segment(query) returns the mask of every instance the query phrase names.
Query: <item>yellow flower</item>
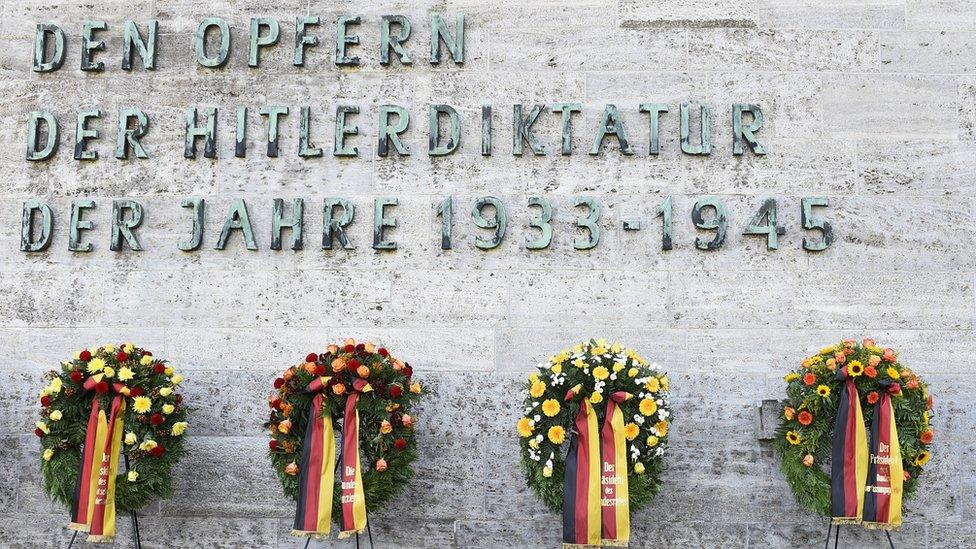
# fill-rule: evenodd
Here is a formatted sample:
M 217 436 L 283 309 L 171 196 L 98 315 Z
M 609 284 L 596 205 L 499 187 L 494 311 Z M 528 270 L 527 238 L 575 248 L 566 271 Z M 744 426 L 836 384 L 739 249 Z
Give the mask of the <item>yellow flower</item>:
M 138 413 L 146 413 L 151 409 L 152 403 L 150 398 L 142 396 L 138 396 L 133 399 L 133 409 Z
M 164 370 L 164 374 L 167 376 L 173 376 L 173 375 L 175 371 L 173 367 L 167 366 Z
M 106 378 L 111 378 L 115 375 L 115 371 L 113 368 L 109 367 L 105 367 L 102 371 L 102 372 Z
M 824 355 L 832 355 L 835 353 L 836 347 L 834 346 L 830 346 L 820 350 L 819 354 Z
M 889 377 L 893 379 L 900 379 L 900 373 L 893 367 L 888 367 L 886 371 Z
M 817 393 L 821 396 L 826 398 L 830 396 L 830 387 L 822 384 L 817 386 Z
M 640 371 L 636 368 L 630 368 L 628 371 L 628 377 L 633 378 L 637 376 L 639 372 Z
M 622 350 L 622 346 L 619 342 L 615 342 L 611 345 L 610 349 L 612 353 L 618 353 Z
M 62 412 L 59 410 L 55 410 L 50 413 L 49 419 L 52 421 L 58 421 L 63 418 L 62 417 Z
M 115 349 L 114 345 L 110 344 L 107 344 L 103 346 L 104 351 L 108 353 L 114 353 Z
M 87 370 L 89 374 L 95 374 L 101 371 L 105 368 L 106 364 L 105 360 L 99 357 L 97 357 L 90 360 L 87 365 Z
M 162 412 L 167 415 L 171 414 L 175 409 L 175 406 L 171 404 L 165 404 L 162 408 Z
M 551 467 L 544 467 L 543 470 L 543 476 L 547 478 L 551 477 L 553 473 L 553 471 Z
M 918 454 L 917 454 L 914 460 L 914 464 L 918 466 L 923 466 L 930 460 L 931 456 L 930 452 L 926 451 L 922 451 Z
M 595 356 L 607 354 L 607 350 L 605 346 L 598 344 L 596 346 L 592 347 L 591 352 L 591 354 Z
M 160 391 L 159 392 L 160 396 L 167 397 L 171 395 L 172 393 L 172 388 L 168 387 L 163 387 L 158 390 Z
M 185 432 L 188 427 L 188 423 L 184 421 L 180 422 L 174 423 L 171 430 L 171 434 L 174 436 L 181 436 Z
M 669 423 L 663 420 L 658 422 L 655 426 L 657 430 L 659 437 L 663 437 L 667 436 L 669 428 Z
M 517 428 L 518 432 L 521 437 L 528 437 L 533 434 L 534 428 L 530 419 L 526 417 L 522 417 L 517 424 Z
M 604 380 L 608 378 L 610 374 L 608 369 L 603 366 L 599 366 L 593 369 L 593 377 L 598 380 Z
M 140 359 L 140 364 L 144 366 L 149 366 L 153 361 L 153 357 L 148 355 L 144 356 Z
M 140 444 L 139 449 L 143 451 L 150 451 L 158 446 L 158 445 L 155 441 L 150 439 L 145 441 Z
M 565 439 L 565 431 L 563 427 L 558 425 L 550 427 L 547 433 L 547 438 L 553 443 L 558 445 L 563 443 Z
M 859 376 L 863 374 L 864 370 L 863 364 L 860 361 L 854 360 L 848 364 L 848 373 L 851 377 L 855 377 Z
M 550 367 L 550 369 L 553 373 L 558 374 L 562 372 L 562 363 L 553 363 Z
M 127 354 L 131 354 L 134 348 L 134 345 L 130 343 L 126 343 L 123 347 L 123 351 L 127 353 Z
M 528 376 L 529 381 L 533 383 L 539 380 L 539 376 L 538 372 L 533 372 Z
M 46 434 L 49 434 L 49 428 L 46 423 L 42 421 L 39 421 L 35 423 L 36 427 Z
M 583 360 L 578 358 L 573 361 L 573 365 L 578 368 L 580 369 L 584 369 L 588 366 L 587 365 Z
M 655 393 L 659 391 L 661 387 L 660 388 L 660 383 L 659 379 L 655 377 L 651 377 L 645 384 L 645 389 L 650 392 Z
M 784 376 L 784 381 L 788 383 L 798 379 L 801 377 L 798 372 L 791 372 Z
M 118 372 L 118 379 L 121 381 L 126 381 L 132 379 L 134 376 L 134 374 L 130 368 L 124 366 L 124 367 L 120 368 Z
M 542 410 L 545 415 L 549 417 L 552 417 L 559 413 L 561 407 L 559 402 L 554 399 L 548 399 L 543 402 L 542 406 Z
M 564 349 L 556 355 L 552 359 L 554 363 L 562 363 L 569 359 L 570 354 L 569 351 Z
M 50 386 L 50 394 L 56 394 L 60 392 L 63 386 L 62 381 L 60 377 L 56 377 L 52 379 Z
M 802 441 L 798 433 L 794 431 L 788 431 L 786 434 L 786 438 L 788 442 L 792 445 L 797 445 Z
M 125 444 L 130 446 L 134 444 L 137 440 L 137 436 L 135 433 L 131 432 L 127 432 L 124 439 Z
M 589 399 L 592 405 L 593 404 L 598 404 L 602 402 L 603 400 L 603 395 L 596 391 L 594 391 Z
M 613 365 L 613 372 L 619 372 L 624 369 L 624 365 L 623 364 L 619 362 L 615 362 Z
M 668 376 L 665 375 L 660 378 L 660 382 L 662 390 L 668 391 L 669 389 L 669 380 Z
M 624 434 L 628 441 L 634 440 L 639 433 L 640 429 L 635 423 L 627 423 L 624 427 Z
M 127 480 L 130 482 L 136 482 L 139 476 L 139 472 L 133 470 L 128 472 L 127 476 Z
M 646 416 L 652 415 L 657 412 L 658 407 L 655 400 L 645 398 L 640 401 L 639 407 L 640 413 Z
M 634 472 L 637 474 L 643 474 L 645 471 L 645 467 L 643 463 L 637 462 L 634 466 Z
M 528 445 L 532 448 L 537 450 L 540 446 L 538 439 L 533 437 L 529 440 Z
M 649 435 L 646 441 L 646 443 L 648 447 L 652 447 L 656 446 L 659 442 L 659 438 L 658 437 L 653 435 Z
M 54 455 L 54 451 L 51 449 L 45 449 L 43 453 L 43 457 L 44 461 L 50 461 Z
M 546 386 L 544 382 L 537 380 L 532 382 L 529 393 L 534 398 L 538 398 L 542 396 L 546 388 Z

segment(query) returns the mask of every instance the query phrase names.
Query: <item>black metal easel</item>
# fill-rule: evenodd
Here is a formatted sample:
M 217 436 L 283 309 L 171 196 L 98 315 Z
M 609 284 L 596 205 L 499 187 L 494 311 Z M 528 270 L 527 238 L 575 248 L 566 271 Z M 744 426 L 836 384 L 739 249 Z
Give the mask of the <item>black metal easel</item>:
M 368 538 L 370 546 L 370 549 L 373 549 L 373 541 L 371 533 L 370 523 L 368 519 L 368 512 L 367 515 L 367 530 Z M 359 549 L 360 545 L 359 538 L 359 534 L 357 531 L 356 536 L 356 545 L 357 549 Z M 308 549 L 312 537 L 308 537 L 305 545 L 303 549 Z
M 839 535 L 840 525 L 834 525 L 832 521 L 828 521 L 828 529 L 824 547 L 824 549 L 828 549 L 830 540 L 831 529 L 834 529 L 834 549 L 838 548 Z M 890 549 L 894 549 L 893 541 L 888 530 L 884 530 Z
M 129 511 L 130 512 L 135 544 L 135 549 L 141 549 L 141 543 L 136 510 Z M 75 530 L 69 543 L 68 549 L 71 549 L 78 534 L 78 530 Z M 130 471 L 129 459 L 127 454 L 123 451 L 124 462 L 126 467 L 126 471 Z

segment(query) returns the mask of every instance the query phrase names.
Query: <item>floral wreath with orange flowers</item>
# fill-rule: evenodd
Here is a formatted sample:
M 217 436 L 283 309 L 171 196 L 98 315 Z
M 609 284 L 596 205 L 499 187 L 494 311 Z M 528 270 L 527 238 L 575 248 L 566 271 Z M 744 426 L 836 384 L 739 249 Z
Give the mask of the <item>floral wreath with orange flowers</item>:
M 802 361 L 799 369 L 789 372 L 785 377 L 787 395 L 776 434 L 775 447 L 782 460 L 781 469 L 801 505 L 824 516 L 831 516 L 831 477 L 823 468 L 830 458 L 839 398 L 845 382 L 837 378 L 836 371 L 844 366 L 860 397 L 864 421 L 869 427 L 881 392 L 886 390 L 891 397 L 902 461 L 904 498 L 909 498 L 917 491 L 919 477 L 932 455 L 930 447 L 935 434 L 930 424 L 933 400 L 921 378 L 898 360 L 896 352 L 890 348 L 881 348 L 870 338 L 859 344 L 850 339 L 828 347 Z
M 184 434 L 188 426 L 186 419 L 188 411 L 178 390 L 183 378 L 174 368 L 145 349 L 127 343 L 118 346 L 109 344 L 75 353 L 73 359 L 62 362 L 60 369 L 46 373 L 47 385 L 40 391 L 41 420 L 36 423 L 35 434 L 40 438 L 42 471 L 45 491 L 54 499 L 71 508 L 75 498 L 84 457 L 82 451 L 93 410 L 108 411 L 117 398 L 122 412 L 115 420 L 120 429 L 119 451 L 128 459 L 128 469 L 117 474 L 114 484 L 115 506 L 126 511 L 140 509 L 157 497 L 170 497 L 173 492 L 172 467 L 184 453 Z
M 589 402 L 596 413 L 598 424 L 603 426 L 610 396 L 624 392 L 630 397 L 617 405 L 623 414 L 629 490 L 629 506 L 631 513 L 650 502 L 659 490 L 672 414 L 669 403 L 669 379 L 656 363 L 649 363 L 632 349 L 626 348 L 619 343 L 596 339 L 561 351 L 542 364 L 529 376 L 521 418 L 515 425 L 520 439 L 522 464 L 528 485 L 553 512 L 560 512 L 564 504 L 564 476 L 566 469 L 566 450 L 581 403 L 577 398 L 566 399 L 570 391 Z
M 304 440 L 309 421 L 309 412 L 314 394 L 306 389 L 316 380 L 324 400 L 322 417 L 329 413 L 336 433 L 341 431 L 347 398 L 353 391 L 368 384 L 369 390 L 360 394 L 356 405 L 359 413 L 359 438 L 363 467 L 362 478 L 366 507 L 372 513 L 399 494 L 414 474 L 412 463 L 416 458 L 415 415 L 411 412 L 424 391 L 420 383 L 414 379 L 412 366 L 394 357 L 385 348 L 347 338 L 341 345 L 330 344 L 324 353 L 309 353 L 302 362 L 285 370 L 273 383 L 274 391 L 268 399 L 270 415 L 264 425 L 270 434 L 268 455 L 287 496 L 297 499 Z M 333 522 L 341 517 L 341 483 L 336 481 L 333 502 Z

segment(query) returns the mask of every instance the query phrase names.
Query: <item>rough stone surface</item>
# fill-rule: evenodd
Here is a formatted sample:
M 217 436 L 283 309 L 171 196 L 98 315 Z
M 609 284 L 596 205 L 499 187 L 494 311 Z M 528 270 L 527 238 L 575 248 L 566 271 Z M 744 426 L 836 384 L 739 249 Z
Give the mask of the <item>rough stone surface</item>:
M 142 510 L 143 547 L 301 548 L 289 535 L 292 504 L 284 498 L 265 457 L 264 399 L 276 372 L 330 342 L 348 336 L 381 342 L 412 363 L 431 391 L 418 414 L 422 436 L 417 475 L 404 496 L 370 517 L 377 547 L 557 547 L 560 524 L 522 484 L 514 429 L 520 385 L 534 365 L 565 345 L 594 335 L 620 339 L 663 364 L 673 377 L 675 416 L 664 487 L 655 502 L 635 516 L 633 548 L 791 548 L 821 546 L 826 524 L 797 507 L 768 442 L 757 441 L 758 404 L 782 396 L 781 375 L 806 354 L 842 337 L 875 337 L 928 379 L 936 399 L 934 456 L 920 496 L 908 503 L 895 546 L 929 548 L 976 546 L 976 414 L 973 410 L 976 298 L 973 178 L 976 168 L 976 0 L 662 0 L 395 0 L 383 1 L 0 0 L 0 375 L 0 549 L 67 546 L 66 512 L 43 495 L 33 424 L 42 373 L 82 346 L 135 340 L 185 370 L 187 396 L 193 408 L 188 457 L 177 467 L 177 494 Z M 547 111 L 534 126 L 547 154 L 512 156 L 512 104 L 582 102 L 574 121 L 573 156 L 559 155 L 559 117 Z M 119 69 L 122 22 L 160 20 L 158 70 Z M 430 13 L 467 13 L 465 64 L 428 62 Z M 212 70 L 195 64 L 192 37 L 200 18 L 222 16 L 232 27 L 232 53 L 226 69 Z M 726 246 L 712 253 L 695 249 L 691 206 L 705 194 L 717 195 L 729 207 Z M 270 251 L 272 198 L 305 198 L 305 250 Z M 54 208 L 55 238 L 49 250 L 31 255 L 19 251 L 21 207 L 27 197 L 40 197 Z M 731 106 L 736 101 L 762 105 L 767 156 L 732 156 Z M 185 108 L 218 106 L 218 158 L 183 158 Z M 146 251 L 110 252 L 111 199 L 127 196 L 142 202 L 147 218 L 138 233 Z M 412 18 L 414 66 L 379 65 L 379 17 L 395 12 Z M 119 108 L 141 107 L 151 117 L 147 160 L 115 160 L 113 153 Z M 496 195 L 506 206 L 510 225 L 499 249 L 478 251 L 469 212 L 475 198 Z M 827 195 L 836 242 L 822 254 L 801 250 L 800 198 Z M 713 154 L 704 158 L 680 153 L 678 104 L 711 104 Z M 377 106 L 403 104 L 410 112 L 409 157 L 376 157 Z M 433 159 L 426 154 L 429 103 L 453 104 L 462 120 L 461 147 L 452 155 Z M 69 35 L 66 65 L 53 75 L 31 72 L 34 27 L 39 22 L 58 22 Z M 61 123 L 60 153 L 45 163 L 24 160 L 27 112 L 50 109 Z M 346 197 L 358 207 L 348 235 L 356 250 L 321 250 L 322 198 Z M 622 156 L 611 138 L 597 157 L 587 155 L 605 102 L 618 105 L 636 155 Z M 246 198 L 260 250 L 248 251 L 237 234 L 223 251 L 213 250 L 231 199 Z M 333 66 L 334 22 L 339 15 L 361 15 L 361 68 Z M 359 159 L 332 157 L 334 112 L 338 104 L 360 105 Z M 92 254 L 67 251 L 69 204 L 81 196 L 95 199 Z M 397 195 L 397 252 L 372 250 L 373 198 Z M 592 196 L 602 205 L 600 245 L 588 251 L 574 251 L 577 195 Z M 777 251 L 741 231 L 766 197 L 776 197 L 784 233 Z M 80 29 L 87 19 L 107 22 L 104 74 L 80 72 Z M 263 51 L 261 68 L 247 68 L 247 20 L 261 15 L 281 21 L 281 43 Z M 76 110 L 101 107 L 95 163 L 71 158 Z M 532 238 L 530 196 L 546 196 L 554 206 L 553 244 L 537 252 L 523 246 Z M 295 16 L 321 15 L 320 46 L 308 50 L 306 68 L 291 65 Z M 203 248 L 181 253 L 175 244 L 189 235 L 190 214 L 179 202 L 190 195 L 207 199 Z M 291 107 L 280 128 L 281 157 L 265 157 L 267 127 L 257 111 L 263 104 Z M 671 106 L 661 118 L 661 154 L 648 156 L 648 119 L 636 106 L 657 101 Z M 313 159 L 298 158 L 298 108 L 312 107 L 312 141 L 327 154 Z M 436 208 L 446 196 L 454 196 L 454 249 L 442 250 Z M 668 195 L 673 199 L 675 250 L 663 253 L 657 208 Z M 234 158 L 234 107 L 250 107 L 247 158 Z M 480 105 L 494 106 L 494 155 L 480 155 Z M 881 547 L 881 533 L 844 529 L 844 547 Z M 121 519 L 118 547 L 130 546 L 129 522 Z M 622 221 L 641 218 L 642 231 L 623 231 Z

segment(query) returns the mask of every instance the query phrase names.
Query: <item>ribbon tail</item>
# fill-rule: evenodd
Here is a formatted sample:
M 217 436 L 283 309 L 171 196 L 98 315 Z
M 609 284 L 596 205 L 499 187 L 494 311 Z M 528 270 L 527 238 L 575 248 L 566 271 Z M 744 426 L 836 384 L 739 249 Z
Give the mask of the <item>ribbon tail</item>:
M 331 416 L 327 407 L 324 406 L 324 396 L 319 392 L 313 399 L 310 408 L 303 446 L 303 452 L 298 483 L 299 487 L 295 518 L 291 534 L 297 536 L 322 537 L 328 536 L 331 530 L 335 453 L 335 439 Z
M 81 465 L 74 493 L 71 510 L 71 518 L 68 528 L 75 531 L 87 532 L 90 528 L 91 517 L 89 501 L 92 490 L 97 481 L 97 474 L 93 476 L 93 472 L 97 473 L 97 469 L 94 465 L 96 444 L 96 436 L 99 424 L 100 410 L 98 398 L 93 399 L 87 427 Z
M 831 471 L 831 514 L 833 524 L 856 524 L 861 522 L 863 517 L 864 489 L 866 481 L 868 460 L 866 434 L 858 393 L 852 380 L 847 378 L 840 395 L 832 442 Z M 838 372 L 838 376 L 845 376 L 844 372 Z
M 893 408 L 889 394 L 885 391 L 875 406 L 871 429 L 870 463 L 867 469 L 867 478 L 864 499 L 864 527 L 892 529 L 901 525 L 901 509 L 903 485 L 903 468 Z
M 357 407 L 359 392 L 353 392 L 347 398 L 344 417 L 342 439 L 341 490 L 342 528 L 338 538 L 342 539 L 361 532 L 365 529 L 367 520 L 359 447 L 359 415 Z
M 595 412 L 588 401 L 583 400 L 575 420 L 575 429 L 570 441 L 570 453 L 566 461 L 564 502 L 563 513 L 563 547 L 596 546 L 600 545 L 601 534 L 600 513 L 600 456 L 598 424 Z
M 110 415 L 106 418 L 104 411 L 100 411 L 96 439 L 96 454 L 99 458 L 95 486 L 90 495 L 91 511 L 89 535 L 87 541 L 91 543 L 111 543 L 116 535 L 116 511 L 115 488 L 122 440 L 123 424 L 121 417 L 126 407 L 122 396 L 118 394 L 112 401 Z
M 603 545 L 612 546 L 626 546 L 629 540 L 630 520 L 629 512 L 628 475 L 623 413 L 614 399 L 610 399 L 607 405 L 606 417 L 601 432 L 601 486 L 602 490 L 601 511 L 602 524 L 601 539 Z

